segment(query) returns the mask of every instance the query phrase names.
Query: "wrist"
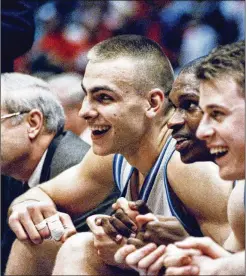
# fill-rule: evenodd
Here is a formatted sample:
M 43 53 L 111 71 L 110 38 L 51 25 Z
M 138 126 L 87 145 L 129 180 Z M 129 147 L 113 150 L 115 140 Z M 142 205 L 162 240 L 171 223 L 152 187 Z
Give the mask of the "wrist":
M 26 206 L 34 202 L 40 202 L 39 200 L 35 199 L 24 199 L 24 200 L 16 202 L 13 202 L 10 206 L 8 210 L 8 218 L 11 215 L 14 210 L 16 206 L 21 204 Z

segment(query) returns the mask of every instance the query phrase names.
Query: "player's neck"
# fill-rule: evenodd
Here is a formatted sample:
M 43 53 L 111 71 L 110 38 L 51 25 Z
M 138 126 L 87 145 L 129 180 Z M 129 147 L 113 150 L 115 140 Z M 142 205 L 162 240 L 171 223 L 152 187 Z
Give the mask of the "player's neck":
M 166 125 L 162 127 L 162 129 L 155 133 L 153 133 L 147 137 L 144 141 L 142 141 L 137 151 L 133 154 L 126 156 L 125 156 L 127 160 L 133 167 L 137 168 L 140 173 L 141 174 L 145 177 L 155 163 L 159 156 L 159 155 L 171 134 L 171 133 L 170 129 L 169 131 Z

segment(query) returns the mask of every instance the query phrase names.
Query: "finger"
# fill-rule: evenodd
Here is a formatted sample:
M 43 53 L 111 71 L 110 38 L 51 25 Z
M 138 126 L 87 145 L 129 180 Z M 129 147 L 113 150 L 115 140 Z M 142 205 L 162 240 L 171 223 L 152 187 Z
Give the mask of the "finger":
M 131 266 L 131 265 L 135 265 L 143 258 L 147 255 L 149 254 L 157 248 L 157 246 L 155 244 L 151 243 L 143 247 L 130 254 L 126 257 L 126 263 Z
M 96 239 L 101 240 L 103 240 L 106 235 L 104 230 L 102 226 L 96 226 L 98 227 L 93 227 L 93 231 L 91 228 L 91 230 Z
M 137 270 L 140 276 L 146 276 L 147 274 L 147 273 L 146 269 L 141 269 L 135 266 L 132 266 L 133 269 Z
M 137 226 L 132 220 L 124 211 L 125 210 L 119 209 L 118 209 L 113 216 L 114 217 L 115 217 L 119 220 L 126 225 L 126 227 L 130 229 L 135 232 L 137 230 Z
M 166 269 L 165 275 L 192 275 L 190 276 L 195 275 L 199 275 L 199 268 L 196 266 L 185 266 L 181 267 L 171 267 Z
M 165 273 L 165 267 L 163 265 L 163 256 L 160 256 L 157 261 L 156 261 L 149 267 L 147 271 L 147 275 L 164 275 Z
M 127 237 L 127 238 L 131 236 L 131 237 L 135 237 L 137 235 L 122 222 L 117 218 L 113 216 L 109 219 L 109 220 L 113 227 L 116 229 L 118 233 L 125 237 Z
M 138 249 L 144 246 L 145 245 L 146 245 L 142 240 L 135 238 L 130 238 L 127 240 L 127 244 L 131 244 L 133 245 Z
M 135 238 L 139 239 L 140 240 L 144 241 L 144 237 L 145 233 L 144 231 L 139 231 L 136 236 Z
M 95 223 L 97 226 L 101 226 L 102 220 L 102 218 L 97 218 L 95 219 Z
M 107 215 L 100 215 L 96 214 L 96 215 L 89 216 L 86 220 L 86 222 L 91 231 L 94 233 L 94 231 L 96 231 L 101 222 L 101 218 L 104 217 L 109 217 L 107 218 L 111 217 Z M 96 224 L 96 220 L 97 222 L 100 221 L 100 223 L 98 223 L 99 225 Z
M 142 259 L 140 260 L 138 264 L 139 268 L 143 269 L 147 269 L 149 267 L 163 255 L 165 250 L 165 246 L 163 245 L 162 245 Z
M 40 209 L 45 219 L 48 219 L 47 224 L 48 230 L 44 229 L 44 231 L 48 231 L 46 233 L 46 235 L 49 230 L 49 236 L 53 239 L 57 241 L 62 237 L 63 231 L 64 230 L 58 217 L 57 221 L 49 223 L 49 219 L 56 215 L 59 216 L 55 207 L 52 203 L 48 203 L 46 202 L 44 203 L 40 203 Z
M 190 265 L 192 260 L 190 256 L 186 255 L 179 254 L 175 255 L 169 255 L 164 257 L 163 259 L 163 263 L 165 267 L 178 267 L 188 265 Z
M 144 224 L 145 225 L 149 222 L 154 221 L 158 221 L 158 219 L 154 214 L 150 213 L 143 215 L 138 215 L 136 218 L 137 225 L 139 229 L 143 228 Z
M 107 219 L 109 218 L 102 218 L 101 221 L 101 225 L 103 228 L 105 233 L 112 239 L 116 242 L 117 242 L 117 243 L 121 241 L 123 237 L 119 233 L 114 227 L 111 223 L 110 220 L 111 218 Z
M 21 212 L 23 213 L 19 213 L 19 218 L 20 222 L 25 230 L 29 238 L 34 244 L 38 244 L 42 243 L 42 238 L 34 225 L 34 224 L 28 212 Z
M 128 210 L 130 209 L 128 203 L 128 201 L 123 197 L 121 197 L 117 199 L 117 201 L 113 204 L 115 209 L 122 208 L 124 210 Z
M 146 225 L 146 229 L 150 230 L 154 232 L 156 231 L 156 229 L 162 228 L 167 233 L 169 233 L 169 235 L 175 237 L 173 238 L 178 239 L 175 241 L 184 240 L 187 236 L 188 234 L 180 223 L 176 221 L 171 221 L 151 221 Z
M 19 220 L 17 212 L 13 212 L 9 218 L 9 220 L 8 222 L 11 229 L 15 234 L 18 240 L 23 241 L 29 240 L 29 239 Z
M 40 229 L 38 229 L 37 230 L 42 238 L 45 239 L 49 238 L 51 235 L 51 234 L 48 227 L 44 217 L 40 210 L 40 209 L 39 205 L 35 204 L 36 205 L 31 205 L 27 206 L 27 209 L 34 224 L 37 229 L 36 224 L 37 225 L 41 225 L 39 224 L 43 223 L 44 227 Z
M 119 209 L 118 208 L 118 204 L 117 203 L 113 203 L 112 205 L 112 209 L 115 210 Z
M 182 241 L 178 242 L 175 243 L 176 246 L 182 248 L 192 248 L 197 249 L 203 252 L 203 254 L 208 256 L 214 259 L 222 257 L 225 257 L 231 255 L 227 251 L 216 243 L 210 238 L 208 237 L 198 238 L 192 237 L 190 237 Z
M 135 246 L 131 245 L 126 245 L 121 248 L 115 253 L 114 258 L 117 263 L 125 263 L 125 259 L 128 255 L 136 250 Z
M 77 233 L 76 229 L 72 221 L 70 216 L 69 215 L 65 213 L 59 212 L 59 217 L 65 230 L 65 232 L 61 239 L 61 242 L 65 242 L 68 238 Z
M 56 214 L 57 212 L 57 211 L 54 205 L 53 204 L 45 203 L 40 203 L 40 209 L 42 213 L 44 218 L 47 218 L 52 216 Z
M 135 220 L 135 217 L 140 213 L 137 211 L 133 211 L 129 206 L 129 201 L 127 201 L 124 197 L 123 199 L 122 197 L 118 199 L 116 203 L 117 209 L 121 209 L 132 219 L 130 220 Z
M 139 200 L 135 202 L 136 210 L 138 210 L 139 213 L 142 214 L 152 213 L 151 209 L 147 206 L 146 202 L 142 200 Z
M 60 241 L 65 232 L 65 231 L 64 227 L 60 219 L 59 214 L 60 213 L 56 213 L 56 214 L 46 218 L 45 221 L 46 219 L 47 224 L 51 234 L 52 239 L 56 241 Z

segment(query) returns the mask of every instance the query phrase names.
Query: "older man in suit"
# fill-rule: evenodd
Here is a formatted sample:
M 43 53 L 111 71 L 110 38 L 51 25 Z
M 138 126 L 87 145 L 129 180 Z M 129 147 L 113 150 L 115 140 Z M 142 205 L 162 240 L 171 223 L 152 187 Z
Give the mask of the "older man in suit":
M 70 131 L 63 131 L 65 118 L 63 108 L 57 99 L 50 93 L 48 85 L 43 81 L 37 78 L 27 75 L 18 73 L 6 73 L 1 75 L 2 92 L 1 111 L 1 158 L 2 180 L 2 247 L 4 259 L 2 262 L 2 270 L 4 270 L 12 244 L 15 236 L 9 228 L 7 224 L 7 210 L 12 200 L 23 193 L 30 188 L 34 187 L 38 184 L 49 180 L 69 168 L 79 163 L 83 158 L 90 146 Z M 85 220 L 87 216 L 95 212 L 111 213 L 111 205 L 117 196 L 117 188 L 100 206 L 94 210 L 72 217 L 77 230 L 84 231 L 88 229 Z

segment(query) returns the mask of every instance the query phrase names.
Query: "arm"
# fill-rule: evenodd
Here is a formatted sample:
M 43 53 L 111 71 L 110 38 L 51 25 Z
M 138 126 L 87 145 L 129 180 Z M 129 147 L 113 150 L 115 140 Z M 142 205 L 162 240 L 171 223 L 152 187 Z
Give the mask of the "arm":
M 55 178 L 30 190 L 14 200 L 9 209 L 9 223 L 11 228 L 15 233 L 19 239 L 24 240 L 28 239 L 28 235 L 32 241 L 37 240 L 39 244 L 42 239 L 47 237 L 50 234 L 46 226 L 43 230 L 37 232 L 35 226 L 50 216 L 51 216 L 57 213 L 55 205 L 71 215 L 87 211 L 97 206 L 110 192 L 113 186 L 112 168 L 112 156 L 104 157 L 104 158 L 96 156 L 90 151 L 79 165 L 72 167 Z M 66 220 L 65 224 L 74 227 L 71 221 L 71 218 L 64 214 Z
M 218 259 L 214 261 L 215 265 L 215 269 L 214 274 L 210 274 L 213 275 L 245 275 L 245 251 L 237 253 L 236 253 L 228 257 Z
M 112 171 L 112 156 L 100 157 L 93 154 L 92 150 L 90 150 L 83 159 L 81 163 L 65 171 L 53 179 L 40 185 L 35 188 L 31 189 L 24 194 L 14 200 L 9 209 L 10 214 L 12 210 L 12 207 L 18 203 L 29 200 L 42 201 L 56 205 L 61 210 L 70 214 L 70 215 L 82 213 L 94 208 L 102 201 L 106 198 L 113 188 L 114 185 Z
M 230 232 L 227 215 L 227 207 L 228 199 L 232 189 L 232 182 L 223 180 L 219 177 L 218 166 L 211 162 L 198 162 L 190 164 L 185 164 L 181 162 L 179 153 L 175 152 L 168 165 L 167 173 L 169 182 L 173 190 L 185 206 L 188 211 L 195 216 L 202 230 L 203 234 L 211 237 L 220 244 L 222 244 L 228 236 Z M 179 174 L 179 178 L 175 176 Z
M 245 275 L 245 251 L 243 252 L 239 252 L 227 257 L 217 258 L 219 259 L 214 259 L 204 256 L 196 256 L 192 257 L 192 261 L 190 265 L 182 266 L 178 267 L 172 266 L 166 269 L 166 275 Z M 165 260 L 164 263 L 166 266 Z

